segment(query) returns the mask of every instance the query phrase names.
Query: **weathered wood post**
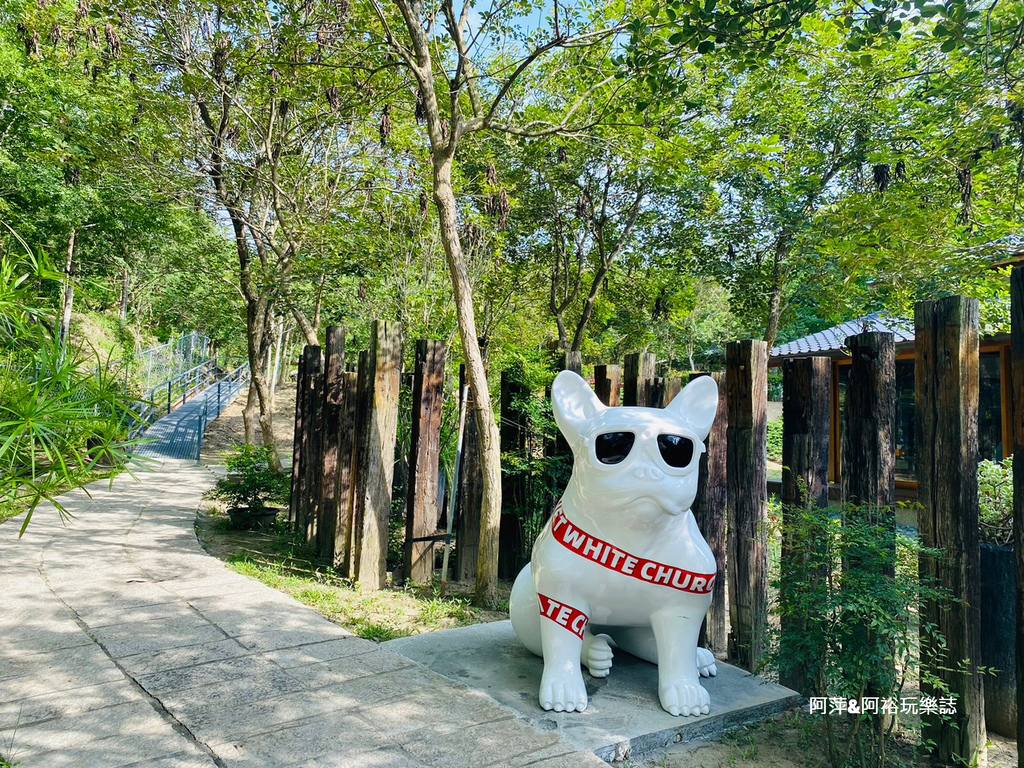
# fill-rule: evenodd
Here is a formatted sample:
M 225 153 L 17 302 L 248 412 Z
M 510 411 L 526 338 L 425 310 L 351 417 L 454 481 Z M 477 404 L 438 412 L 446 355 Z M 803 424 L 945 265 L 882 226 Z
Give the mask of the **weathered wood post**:
M 783 531 L 781 561 L 781 583 L 783 591 L 789 581 L 786 575 L 796 572 L 805 584 L 813 580 L 813 575 L 807 572 L 807 549 L 819 543 L 807 537 L 794 538 L 797 515 L 815 509 L 824 509 L 828 504 L 828 480 L 831 390 L 831 367 L 828 358 L 813 357 L 784 361 L 783 366 L 783 388 L 782 517 Z M 780 683 L 807 696 L 818 694 L 817 670 L 805 663 L 799 663 L 788 669 L 780 670 Z M 781 643 L 790 647 L 806 645 L 806 618 L 798 616 L 783 616 L 781 628 Z M 828 575 L 823 572 L 819 574 L 823 580 Z
M 667 403 L 667 386 L 665 377 L 655 376 L 652 382 L 650 393 L 650 399 L 647 406 L 651 407 L 664 408 Z
M 719 388 L 718 411 L 710 432 L 705 441 L 706 449 L 699 468 L 698 490 L 692 509 L 697 525 L 715 556 L 718 568 L 718 575 L 712 597 L 712 602 L 698 643 L 718 655 L 728 654 L 726 595 L 727 591 L 727 482 L 726 475 L 728 414 L 726 400 L 725 375 L 716 372 L 713 376 Z M 692 374 L 691 380 L 707 374 Z
M 306 347 L 307 383 L 307 392 L 304 399 L 306 408 L 304 452 L 308 458 L 304 468 L 307 478 L 305 483 L 304 508 L 304 520 L 305 542 L 308 547 L 315 547 L 323 461 L 322 448 L 322 413 L 324 401 L 324 373 L 322 349 L 317 347 Z
M 352 531 L 350 537 L 349 578 L 356 581 L 359 571 L 359 562 L 362 550 L 363 528 L 363 500 L 366 490 L 366 477 L 364 469 L 367 463 L 366 448 L 366 435 L 370 407 L 368 398 L 371 388 L 372 373 L 369 367 L 369 351 L 359 351 L 356 373 L 354 432 L 351 475 L 352 511 L 351 519 Z
M 304 370 L 303 378 L 303 391 L 296 396 L 302 401 L 302 433 L 300 441 L 299 491 L 296 509 L 295 529 L 302 532 L 307 544 L 312 544 L 316 521 L 316 512 L 319 502 L 319 476 L 321 468 L 320 439 L 320 423 L 319 418 L 323 385 L 323 370 L 320 346 L 305 345 L 300 362 L 300 369 Z
M 414 373 L 412 427 L 409 466 L 409 491 L 407 500 L 405 570 L 406 579 L 419 584 L 429 583 L 434 573 L 434 542 L 421 540 L 435 535 L 439 517 L 439 487 L 440 446 L 446 346 L 444 341 L 420 340 L 416 342 L 416 357 Z
M 648 406 L 651 401 L 656 359 L 654 353 L 637 353 L 625 355 L 624 376 L 624 387 L 622 405 L 627 406 Z
M 471 387 L 468 391 L 463 451 L 456 491 L 460 494 L 456 533 L 456 559 L 455 570 L 456 580 L 476 582 L 480 547 L 480 531 L 483 495 L 483 478 L 480 452 L 481 448 L 474 407 L 474 394 Z M 460 392 L 466 384 L 466 372 L 464 364 L 460 368 Z
M 1021 637 L 1021 631 L 1024 626 L 1024 267 L 1018 265 L 1011 272 L 1011 339 L 1012 427 L 1014 459 L 1013 471 L 1014 501 L 1014 532 L 1017 592 L 1016 614 L 1017 628 L 1016 659 L 1017 734 L 1018 766 L 1024 766 L 1024 681 L 1024 641 Z
M 843 434 L 842 471 L 843 502 L 859 507 L 861 513 L 895 533 L 895 514 L 893 508 L 895 501 L 895 336 L 887 332 L 866 332 L 847 338 L 846 344 L 851 356 L 850 377 L 846 392 L 846 423 Z
M 917 438 L 920 454 L 918 469 L 920 514 L 919 527 L 922 546 L 943 549 L 943 557 L 920 556 L 919 575 L 950 591 L 952 600 L 947 606 L 930 600 L 921 607 L 921 627 L 934 626 L 945 638 L 945 649 L 938 649 L 925 628 L 921 634 L 921 664 L 943 681 L 956 699 L 957 714 L 940 719 L 922 717 L 922 737 L 935 742 L 934 760 L 941 764 L 984 759 L 986 741 L 983 682 L 976 669 L 980 661 L 980 561 L 977 468 L 979 460 L 977 426 L 979 391 L 979 306 L 976 300 L 955 296 L 915 305 Z M 942 695 L 931 686 L 921 684 L 923 695 Z M 970 665 L 966 671 L 957 668 L 966 661 Z
M 297 371 L 295 413 L 291 475 L 291 489 L 289 511 L 289 522 L 295 531 L 298 526 L 298 519 L 302 489 L 302 445 L 304 437 L 304 430 L 305 408 L 304 398 L 306 390 L 306 373 L 305 368 L 300 359 Z
M 611 407 L 621 406 L 622 370 L 622 365 L 596 365 L 594 369 L 595 381 L 595 392 L 602 403 Z
M 527 503 L 527 484 L 525 472 L 502 472 L 502 512 L 499 551 L 499 577 L 503 579 L 514 579 L 530 555 L 524 551 L 525 535 L 521 513 Z M 528 388 L 509 369 L 501 373 L 501 411 L 500 434 L 501 454 L 517 457 L 524 464 L 527 460 L 527 414 L 520 402 L 530 395 Z
M 727 567 L 731 626 L 729 656 L 740 666 L 753 672 L 759 666 L 767 646 L 768 575 L 767 544 L 767 345 L 763 341 L 746 340 L 728 343 L 726 376 L 728 415 L 727 448 L 728 546 Z
M 358 563 L 357 580 L 362 588 L 370 590 L 382 589 L 385 585 L 388 536 L 397 431 L 397 418 L 402 357 L 400 328 L 397 323 L 377 320 L 371 325 L 371 344 L 367 358 L 367 374 L 365 430 L 361 437 L 362 447 L 361 454 L 366 460 L 360 467 L 360 496 L 356 502 L 360 505 L 362 530 Z
M 680 377 L 667 377 L 665 380 L 665 385 L 664 406 L 666 406 L 672 402 L 676 396 L 680 393 L 682 385 L 682 381 Z
M 339 462 L 336 486 L 336 497 L 337 519 L 334 532 L 333 555 L 333 566 L 338 573 L 355 578 L 353 541 L 355 530 L 353 521 L 355 501 L 355 476 L 358 460 L 358 444 L 356 428 L 359 397 L 357 372 L 347 370 L 343 375 L 342 413 L 340 423 L 339 450 Z
M 335 556 L 335 546 L 339 516 L 338 493 L 339 468 L 347 457 L 342 457 L 341 450 L 344 409 L 344 384 L 345 330 L 337 326 L 329 326 L 326 331 L 326 349 L 324 371 L 323 401 L 320 428 L 322 435 L 322 470 L 321 489 L 317 528 L 317 552 L 322 557 L 328 558 L 333 563 Z

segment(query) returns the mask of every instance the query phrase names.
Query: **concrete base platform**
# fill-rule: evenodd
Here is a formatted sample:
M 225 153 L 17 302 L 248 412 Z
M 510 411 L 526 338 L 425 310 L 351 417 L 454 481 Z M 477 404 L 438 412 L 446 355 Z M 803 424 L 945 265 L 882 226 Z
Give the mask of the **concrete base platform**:
M 671 744 L 712 737 L 743 724 L 761 720 L 799 704 L 803 699 L 794 691 L 719 662 L 717 677 L 701 680 L 711 697 L 711 713 L 697 717 L 673 717 L 661 709 L 658 699 L 656 666 L 617 651 L 610 676 L 601 680 L 584 673 L 590 702 L 584 713 L 559 713 L 542 711 L 537 700 L 543 662 L 519 644 L 509 621 L 505 621 L 419 635 L 386 642 L 386 647 L 476 691 L 483 692 L 514 711 L 541 732 L 555 732 L 580 751 L 591 751 L 606 762 L 619 761 L 656 751 Z

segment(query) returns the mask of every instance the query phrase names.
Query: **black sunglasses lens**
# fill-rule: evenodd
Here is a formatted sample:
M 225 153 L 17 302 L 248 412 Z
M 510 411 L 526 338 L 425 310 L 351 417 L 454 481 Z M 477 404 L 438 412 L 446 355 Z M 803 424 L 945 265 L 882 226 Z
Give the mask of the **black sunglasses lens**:
M 598 435 L 595 446 L 596 456 L 601 463 L 611 465 L 620 463 L 627 457 L 635 441 L 635 435 L 630 432 L 614 432 Z
M 662 457 L 669 466 L 676 468 L 684 468 L 689 466 L 694 454 L 694 442 L 689 438 L 676 435 L 659 435 L 658 440 L 658 445 Z

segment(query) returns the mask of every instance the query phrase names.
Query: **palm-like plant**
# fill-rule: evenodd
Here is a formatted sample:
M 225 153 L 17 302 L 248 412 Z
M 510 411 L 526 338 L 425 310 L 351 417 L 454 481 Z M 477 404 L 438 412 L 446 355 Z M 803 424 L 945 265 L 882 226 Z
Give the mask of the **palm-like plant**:
M 62 347 L 47 320 L 47 311 L 39 289 L 48 282 L 61 278 L 48 267 L 44 258 L 31 255 L 22 258 L 0 253 L 0 503 L 17 505 L 28 510 L 20 532 L 24 532 L 37 505 L 44 500 L 52 501 L 62 515 L 69 514 L 55 499 L 58 493 L 81 486 L 101 468 L 126 465 L 130 460 L 131 441 L 127 437 L 132 418 L 133 397 L 122 388 L 103 362 L 91 367 L 82 353 Z

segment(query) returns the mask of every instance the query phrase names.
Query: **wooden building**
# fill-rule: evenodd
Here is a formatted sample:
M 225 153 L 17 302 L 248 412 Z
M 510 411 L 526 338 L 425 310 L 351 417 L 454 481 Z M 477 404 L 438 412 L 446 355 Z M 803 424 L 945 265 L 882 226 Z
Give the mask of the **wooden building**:
M 845 347 L 845 338 L 867 331 L 889 331 L 895 335 L 897 355 L 896 368 L 897 405 L 895 440 L 897 492 L 901 498 L 916 498 L 918 448 L 916 444 L 915 369 L 914 329 L 912 321 L 872 314 L 773 348 L 771 352 L 769 366 L 780 366 L 784 360 L 813 356 L 828 357 L 832 362 L 831 422 L 829 474 L 831 483 L 840 483 L 842 416 L 851 362 Z M 982 337 L 980 344 L 980 381 L 978 427 L 979 451 L 981 459 L 1002 460 L 1012 448 L 1011 427 L 1010 334 Z

